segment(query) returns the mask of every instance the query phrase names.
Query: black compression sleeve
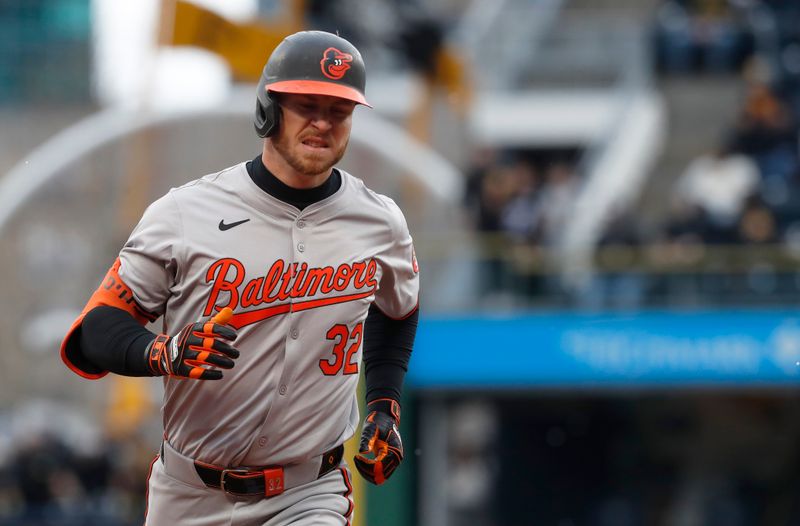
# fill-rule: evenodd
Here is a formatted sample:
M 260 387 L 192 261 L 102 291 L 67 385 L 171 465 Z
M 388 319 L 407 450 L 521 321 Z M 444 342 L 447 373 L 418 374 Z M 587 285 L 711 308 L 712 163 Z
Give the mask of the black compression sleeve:
M 418 324 L 419 310 L 417 309 L 409 316 L 400 320 L 391 319 L 373 305 L 370 309 L 364 327 L 364 357 L 363 355 L 367 403 L 379 398 L 390 398 L 399 402 L 404 378 L 407 371 Z
M 157 336 L 146 329 L 129 314 L 123 310 L 114 307 L 100 306 L 88 311 L 81 325 L 80 343 L 83 354 L 92 364 L 104 370 L 126 376 L 153 376 L 145 357 L 147 345 Z

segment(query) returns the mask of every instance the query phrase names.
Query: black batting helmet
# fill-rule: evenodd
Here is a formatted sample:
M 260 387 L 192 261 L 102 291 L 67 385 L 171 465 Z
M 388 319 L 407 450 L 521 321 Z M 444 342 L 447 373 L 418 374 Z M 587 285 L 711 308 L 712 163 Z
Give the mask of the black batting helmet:
M 264 67 L 258 86 L 254 125 L 259 136 L 268 137 L 277 131 L 280 112 L 278 106 L 270 94 L 274 92 L 325 95 L 338 97 L 371 107 L 365 97 L 366 72 L 363 60 L 359 52 L 350 42 L 334 34 L 321 31 L 301 31 L 286 37 L 273 51 Z

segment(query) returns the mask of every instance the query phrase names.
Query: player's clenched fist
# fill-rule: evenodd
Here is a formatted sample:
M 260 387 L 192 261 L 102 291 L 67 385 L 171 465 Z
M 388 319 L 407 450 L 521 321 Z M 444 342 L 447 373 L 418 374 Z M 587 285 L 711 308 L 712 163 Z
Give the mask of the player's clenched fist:
M 238 358 L 240 352 L 223 340 L 233 341 L 237 335 L 236 331 L 225 324 L 232 318 L 232 310 L 226 307 L 208 322 L 198 322 L 186 325 L 176 336 L 162 334 L 156 337 L 147 348 L 148 362 L 151 370 L 155 375 L 208 380 L 219 380 L 224 375 L 220 369 L 231 369 L 234 365 L 233 359 Z
M 398 428 L 400 420 L 400 406 L 396 401 L 389 399 L 380 399 L 370 402 L 367 406 L 369 413 L 363 423 L 359 452 L 354 458 L 354 464 L 365 479 L 374 484 L 379 485 L 389 478 L 403 459 L 403 447 Z

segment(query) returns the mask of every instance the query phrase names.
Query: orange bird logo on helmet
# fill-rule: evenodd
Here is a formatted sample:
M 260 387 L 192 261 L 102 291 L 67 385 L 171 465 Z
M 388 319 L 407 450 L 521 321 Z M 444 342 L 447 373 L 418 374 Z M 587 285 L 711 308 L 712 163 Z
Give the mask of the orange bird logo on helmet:
M 322 60 L 320 62 L 322 71 L 325 76 L 333 80 L 339 80 L 343 77 L 345 73 L 350 67 L 349 63 L 353 60 L 352 55 L 343 52 L 333 47 L 329 47 L 324 51 Z

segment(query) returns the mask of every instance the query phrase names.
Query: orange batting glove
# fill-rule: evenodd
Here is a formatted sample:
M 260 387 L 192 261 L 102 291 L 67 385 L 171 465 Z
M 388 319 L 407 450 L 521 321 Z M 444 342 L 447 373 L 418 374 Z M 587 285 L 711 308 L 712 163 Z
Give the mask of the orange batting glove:
M 209 321 L 188 324 L 174 337 L 164 334 L 158 335 L 149 345 L 146 352 L 149 366 L 154 375 L 205 380 L 217 380 L 223 377 L 222 369 L 231 369 L 234 365 L 234 359 L 238 358 L 240 352 L 223 340 L 233 341 L 237 335 L 236 331 L 226 325 L 233 316 L 232 310 L 226 307 Z
M 373 484 L 379 485 L 387 480 L 399 465 L 403 458 L 403 447 L 398 428 L 400 420 L 400 406 L 398 402 L 387 398 L 373 400 L 367 406 L 369 412 L 363 424 L 359 452 L 354 458 L 354 464 L 363 477 Z

